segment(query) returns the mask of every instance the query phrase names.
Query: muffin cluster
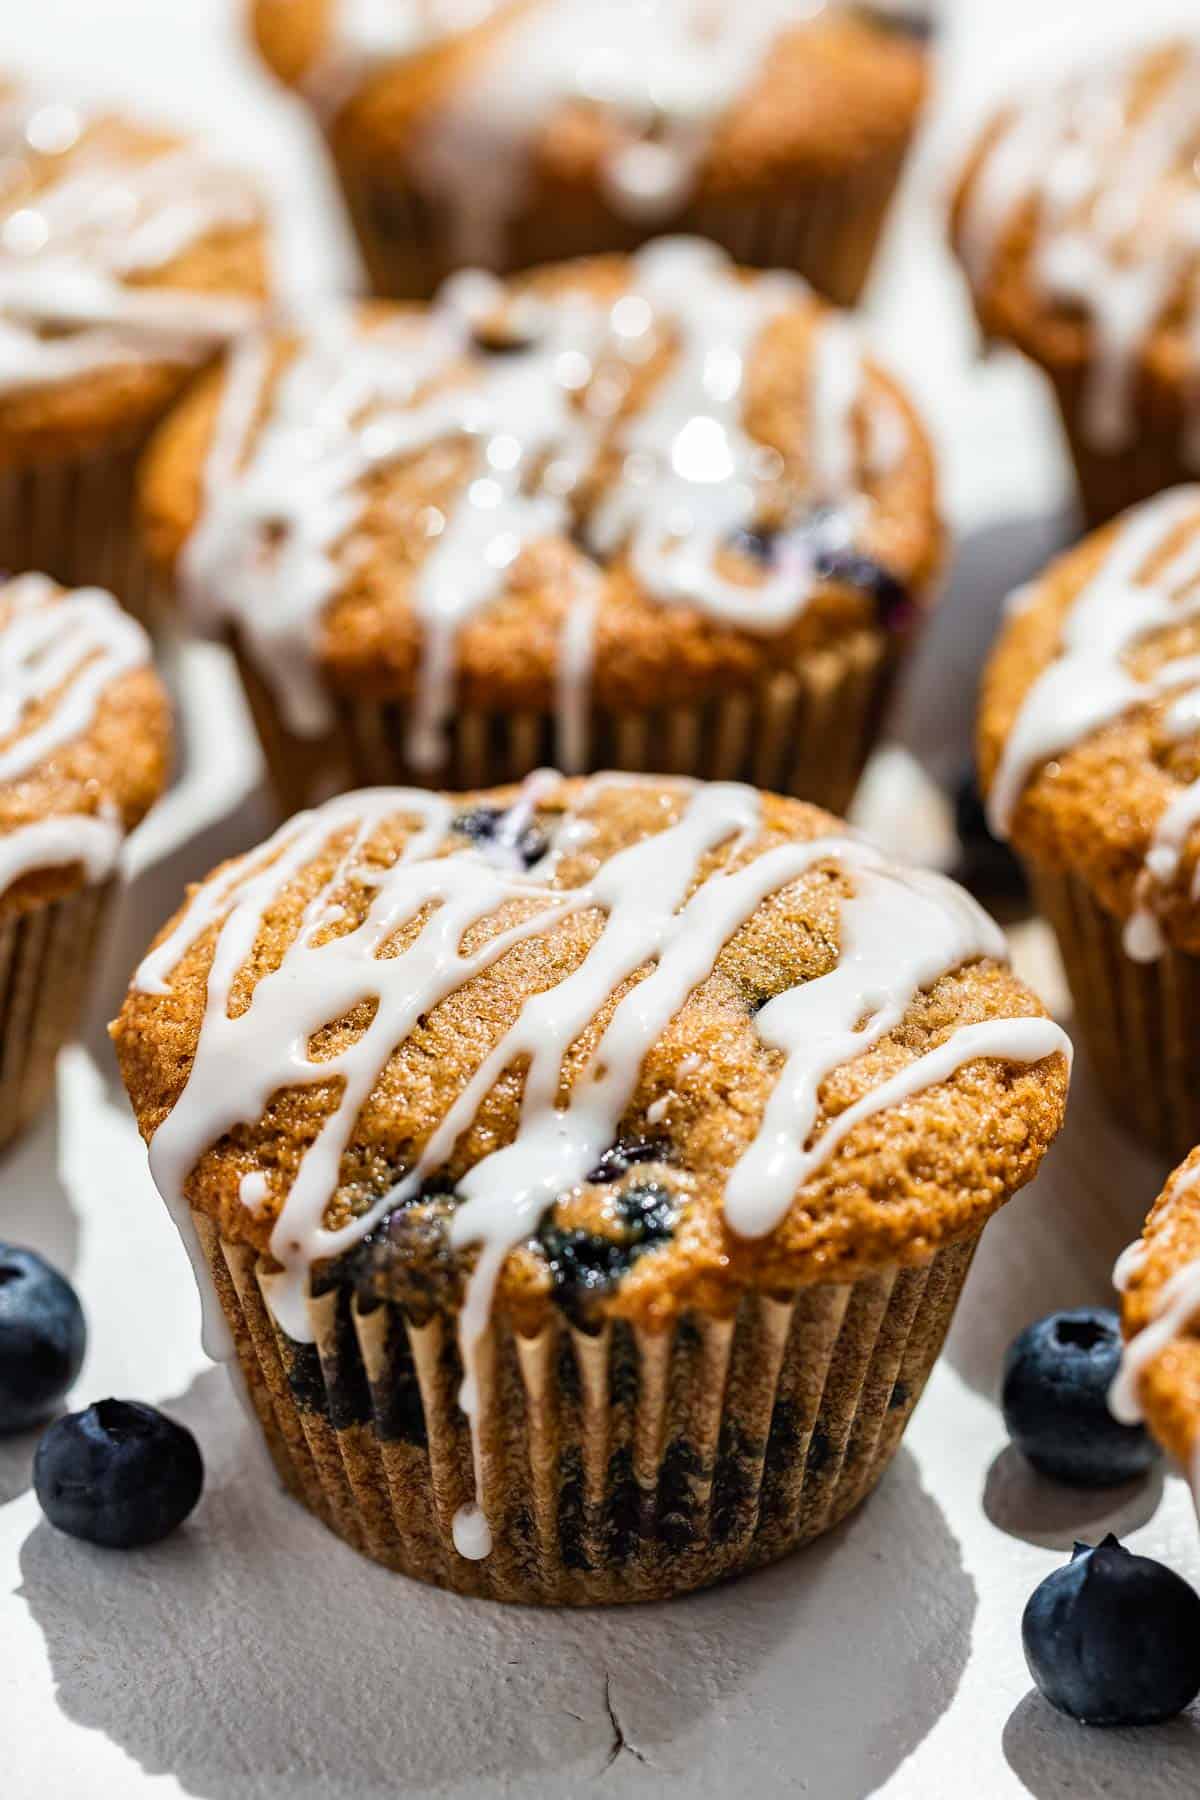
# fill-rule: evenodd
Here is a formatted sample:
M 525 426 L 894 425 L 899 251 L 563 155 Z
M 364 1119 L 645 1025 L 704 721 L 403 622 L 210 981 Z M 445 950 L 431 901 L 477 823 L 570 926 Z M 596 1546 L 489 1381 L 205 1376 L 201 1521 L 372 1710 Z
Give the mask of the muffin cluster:
M 852 315 L 929 90 L 933 37 L 919 5 L 710 0 L 415 0 L 374 9 L 319 0 L 256 0 L 249 25 L 265 61 L 319 119 L 364 256 L 372 295 L 280 301 L 255 186 L 194 142 L 125 117 L 0 84 L 0 562 L 45 570 L 0 585 L 0 1141 L 32 1117 L 83 1002 L 127 837 L 166 786 L 170 711 L 138 612 L 173 652 L 187 637 L 223 643 L 239 669 L 283 823 L 269 840 L 196 879 L 137 967 L 111 1037 L 156 1184 L 195 1261 L 214 1351 L 235 1362 L 283 1484 L 342 1539 L 389 1567 L 466 1594 L 554 1605 L 665 1598 L 774 1560 L 843 1519 L 882 1478 L 934 1365 L 987 1220 L 1035 1176 L 1066 1115 L 1071 1042 L 1009 968 L 1004 935 L 974 898 L 939 874 L 898 866 L 843 822 L 948 559 L 935 456 L 919 407 L 867 348 Z M 976 761 L 991 832 L 1011 841 L 1063 956 L 1079 1030 L 1117 1118 L 1178 1161 L 1200 1137 L 1200 487 L 1187 484 L 1197 454 L 1200 48 L 1180 38 L 1015 99 L 986 126 L 960 178 L 949 227 L 983 334 L 1020 348 L 1053 383 L 1094 531 L 1012 599 L 983 677 Z M 1043 1475 L 1098 1487 L 1150 1467 L 1157 1438 L 1194 1463 L 1200 1438 L 1195 1154 L 1189 1157 L 1124 1263 L 1126 1356 L 1114 1314 L 1081 1308 L 1036 1322 L 1010 1356 L 1004 1406 L 1014 1440 Z M 196 1444 L 153 1412 L 107 1400 L 44 1440 L 38 1494 L 63 1529 L 115 1546 L 152 1541 L 191 1512 L 203 1477 Z M 1026 1641 L 1038 1685 L 1074 1716 L 1136 1722 L 1184 1705 L 1191 1665 L 1148 1674 L 1136 1705 L 1080 1674 L 1046 1622 L 1092 1579 L 1083 1569 L 1031 1609 Z M 5 1415 L 39 1418 L 79 1372 L 82 1318 L 52 1271 L 15 1253 L 14 1271 L 57 1354 L 39 1384 L 29 1335 Z M 1101 1545 L 1088 1606 L 1131 1576 L 1119 1546 Z

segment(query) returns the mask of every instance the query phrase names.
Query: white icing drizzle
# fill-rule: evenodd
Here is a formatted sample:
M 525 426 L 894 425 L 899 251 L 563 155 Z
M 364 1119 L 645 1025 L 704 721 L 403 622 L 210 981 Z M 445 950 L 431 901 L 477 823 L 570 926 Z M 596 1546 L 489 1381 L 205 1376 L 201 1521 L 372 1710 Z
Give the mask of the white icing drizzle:
M 622 453 L 618 474 L 582 526 L 582 536 L 599 566 L 626 554 L 651 599 L 696 608 L 722 624 L 753 632 L 780 631 L 800 614 L 815 588 L 812 553 L 801 545 L 756 585 L 727 580 L 715 565 L 720 544 L 754 523 L 765 490 L 780 477 L 781 457 L 750 438 L 742 422 L 746 362 L 762 332 L 788 309 L 809 303 L 804 285 L 784 275 L 741 279 L 719 249 L 690 239 L 653 244 L 632 260 L 630 287 L 610 306 L 577 292 L 528 303 L 528 345 L 490 359 L 472 348 L 471 325 L 496 307 L 504 292 L 486 276 L 464 275 L 449 283 L 431 313 L 369 330 L 354 312 L 339 306 L 302 324 L 297 352 L 273 387 L 268 340 L 249 337 L 233 353 L 207 467 L 202 515 L 185 548 L 180 572 L 193 617 L 204 630 L 232 624 L 297 734 L 318 736 L 332 717 L 315 659 L 322 614 L 347 579 L 353 532 L 364 516 L 366 477 L 392 464 L 454 443 L 471 447 L 470 471 L 446 508 L 425 508 L 428 549 L 413 579 L 413 605 L 421 627 L 421 658 L 407 750 L 413 767 L 430 772 L 445 760 L 444 726 L 453 706 L 458 641 L 464 628 L 504 594 L 521 553 L 540 540 L 566 540 L 573 524 L 572 496 L 604 450 Z M 854 416 L 865 391 L 857 336 L 842 318 L 823 315 L 815 335 L 809 465 L 814 501 L 842 505 L 851 535 L 866 503 L 855 496 Z M 569 770 L 586 766 L 594 633 L 602 586 L 593 561 L 571 549 L 568 604 L 558 651 L 558 758 Z M 631 374 L 667 338 L 675 360 L 637 415 L 614 427 L 613 416 Z
M 1176 532 L 1190 523 L 1200 527 L 1200 486 L 1170 491 L 1127 515 L 1102 566 L 1075 600 L 1063 622 L 1059 653 L 1030 687 L 1006 741 L 989 800 L 989 818 L 994 833 L 1006 837 L 1023 790 L 1036 769 L 1106 725 L 1169 694 L 1174 696 L 1166 726 L 1181 737 L 1196 730 L 1200 719 L 1200 656 L 1177 657 L 1164 662 L 1151 678 L 1137 679 L 1126 666 L 1128 655 L 1151 634 L 1200 617 L 1200 529 L 1151 577 L 1146 570 Z M 1152 906 L 1153 893 L 1175 881 L 1190 831 L 1200 820 L 1200 781 L 1184 786 L 1156 823 L 1139 886 L 1138 904 L 1125 929 L 1125 949 L 1134 960 L 1154 960 L 1166 945 Z M 1200 900 L 1200 879 L 1196 879 L 1191 898 Z
M 0 782 L 18 782 L 91 727 L 105 693 L 116 679 L 149 661 L 150 647 L 145 632 L 108 594 L 98 589 L 81 589 L 65 595 L 46 576 L 25 575 L 0 586 L 0 606 L 5 614 L 0 636 Z M 96 814 L 65 814 L 35 820 L 0 834 L 0 894 L 25 875 L 41 869 L 79 862 L 89 883 L 104 879 L 116 866 L 124 834 L 115 809 L 103 805 Z M 29 712 L 57 693 L 55 704 L 40 724 L 24 728 Z
M 159 270 L 210 232 L 247 226 L 259 217 L 259 208 L 246 178 L 193 147 L 177 147 L 154 154 L 119 152 L 107 136 L 90 148 L 86 136 L 96 121 L 80 110 L 18 91 L 0 99 L 0 393 L 50 383 L 107 367 L 148 361 L 193 362 L 253 321 L 262 308 L 246 298 L 129 284 L 129 279 Z M 32 193 L 7 175 L 35 157 L 62 158 L 59 174 Z
M 1109 1408 L 1116 1420 L 1126 1424 L 1139 1424 L 1145 1417 L 1140 1395 L 1141 1380 L 1149 1366 L 1193 1325 L 1200 1313 L 1200 1258 L 1181 1267 L 1165 1282 L 1155 1302 L 1150 1321 L 1124 1346 L 1119 1370 L 1110 1387 L 1108 1397 Z M 1113 1285 L 1122 1295 L 1149 1259 L 1150 1249 L 1144 1238 L 1128 1246 L 1118 1259 L 1113 1272 Z M 1178 1200 L 1200 1186 L 1200 1164 L 1183 1172 L 1177 1172 L 1171 1183 L 1173 1199 Z M 1188 1473 L 1196 1505 L 1200 1509 L 1200 1436 L 1198 1432 Z
M 1004 120 L 973 181 L 962 232 L 964 261 L 977 286 L 986 280 L 1008 227 L 1022 206 L 1036 201 L 1035 241 L 1030 264 L 1033 280 L 1048 297 L 1083 309 L 1093 326 L 1093 362 L 1083 405 L 1083 427 L 1093 448 L 1120 451 L 1133 440 L 1135 379 L 1142 346 L 1170 303 L 1188 288 L 1187 275 L 1200 250 L 1200 195 L 1191 179 L 1190 165 L 1200 148 L 1200 47 L 1180 45 L 1180 64 L 1133 123 L 1129 113 L 1144 66 L 1140 59 L 1123 59 L 1045 91 Z M 1194 296 L 1188 298 L 1191 336 L 1200 350 L 1200 315 Z M 1171 176 L 1179 176 L 1174 193 L 1167 188 Z
M 312 1264 L 345 1251 L 445 1165 L 493 1086 L 516 1064 L 525 1070 L 515 1138 L 477 1161 L 461 1179 L 449 1233 L 454 1246 L 478 1249 L 459 1320 L 463 1407 L 472 1428 L 477 1494 L 485 1493 L 477 1356 L 501 1267 L 557 1196 L 577 1185 L 613 1141 L 635 1096 L 645 1058 L 733 936 L 767 898 L 822 867 L 843 870 L 854 891 L 841 902 L 841 956 L 831 973 L 774 999 L 757 1017 L 763 1040 L 784 1053 L 778 1084 L 759 1130 L 731 1175 L 724 1203 L 731 1228 L 757 1236 L 780 1222 L 801 1183 L 828 1160 L 854 1125 L 985 1056 L 1028 1065 L 1071 1048 L 1052 1021 L 1024 1017 L 969 1024 L 857 1101 L 805 1148 L 823 1078 L 891 1031 L 919 990 L 971 959 L 1005 956 L 1004 937 L 968 896 L 939 877 L 903 874 L 862 841 L 841 837 L 777 846 L 748 857 L 762 824 L 760 796 L 745 786 L 673 784 L 678 816 L 603 862 L 585 887 L 550 886 L 561 857 L 587 839 L 591 803 L 620 777 L 593 777 L 542 860 L 527 870 L 503 848 L 518 841 L 550 778 L 539 771 L 491 850 L 434 856 L 453 817 L 449 800 L 429 793 L 389 789 L 346 796 L 291 822 L 264 847 L 196 890 L 171 932 L 136 972 L 135 989 L 163 995 L 177 962 L 204 933 L 216 931 L 202 1026 L 185 1090 L 150 1142 L 151 1171 L 175 1217 L 187 1228 L 186 1182 L 198 1159 L 238 1123 L 255 1124 L 279 1089 L 341 1080 L 342 1088 L 285 1197 L 269 1243 L 281 1271 L 266 1284 L 274 1315 L 296 1340 L 312 1339 L 306 1303 Z M 583 911 L 600 913 L 601 927 L 577 966 L 554 986 L 529 996 L 436 1125 L 409 1172 L 353 1223 L 331 1230 L 324 1219 L 356 1121 L 390 1057 L 428 1012 L 516 945 Z M 333 875 L 309 903 L 297 938 L 235 1018 L 228 1013 L 231 991 L 275 896 L 335 838 L 349 840 Z M 373 832 L 396 815 L 417 823 L 399 860 L 370 874 L 366 914 L 353 930 L 327 935 L 342 915 L 333 897 Z M 370 1024 L 346 1047 L 309 1057 L 312 1035 L 366 999 L 375 1002 Z M 563 1060 L 619 988 L 642 972 L 618 1004 L 564 1099 Z M 456 1521 L 455 1540 L 464 1556 L 487 1554 L 488 1525 L 475 1506 Z M 476 927 L 518 899 L 522 916 L 481 941 Z M 704 858 L 725 846 L 729 853 L 721 870 L 697 885 Z M 408 926 L 407 948 L 382 958 L 378 952 Z

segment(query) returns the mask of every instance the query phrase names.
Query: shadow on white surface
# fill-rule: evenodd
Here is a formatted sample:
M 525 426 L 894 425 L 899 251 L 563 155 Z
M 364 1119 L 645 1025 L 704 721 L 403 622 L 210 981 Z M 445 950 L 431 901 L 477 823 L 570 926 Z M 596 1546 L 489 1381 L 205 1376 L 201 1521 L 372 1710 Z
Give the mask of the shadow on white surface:
M 1010 1767 L 1034 1800 L 1065 1800 L 1069 1796 L 1089 1797 L 1104 1794 L 1118 1799 L 1136 1794 L 1147 1800 L 1157 1796 L 1195 1794 L 1200 1763 L 1200 1712 L 1195 1708 L 1163 1725 L 1133 1729 L 1090 1729 L 1056 1712 L 1036 1691 L 1031 1690 L 1010 1715 L 1003 1732 L 1003 1752 Z
M 1164 1476 L 1160 1466 L 1141 1478 L 1110 1489 L 1099 1490 L 1068 1486 L 1040 1475 L 1011 1444 L 996 1456 L 987 1472 L 983 1494 L 983 1508 L 991 1523 L 1007 1534 L 1044 1548 L 1070 1550 L 1076 1541 L 1096 1542 L 1109 1531 L 1122 1538 L 1146 1524 L 1154 1515 L 1163 1496 Z
M 171 1772 L 190 1795 L 233 1800 L 284 1790 L 295 1796 L 508 1792 L 510 1781 L 534 1778 L 557 1796 L 585 1792 L 603 1775 L 608 1792 L 688 1792 L 702 1763 L 706 1793 L 726 1761 L 730 1791 L 780 1792 L 777 1728 L 804 1745 L 804 1790 L 825 1800 L 862 1800 L 902 1763 L 951 1703 L 965 1665 L 976 1601 L 954 1539 L 904 1450 L 882 1488 L 855 1519 L 807 1551 L 747 1582 L 667 1605 L 584 1612 L 529 1611 L 467 1601 L 386 1573 L 359 1559 L 279 1491 L 262 1468 L 222 1371 L 208 1370 L 168 1409 L 198 1431 L 210 1469 L 206 1495 L 194 1519 L 169 1542 L 130 1556 L 92 1550 L 38 1523 L 20 1549 L 21 1595 L 45 1637 L 60 1709 L 78 1725 L 108 1734 L 151 1775 Z M 891 1651 L 879 1655 L 879 1621 L 886 1619 Z M 762 1731 L 735 1730 L 739 1715 Z
M 976 699 L 982 666 L 1000 627 L 1004 602 L 1013 590 L 1040 572 L 1050 558 L 1075 540 L 1079 527 L 1072 508 L 1044 514 L 1024 514 L 1002 518 L 969 532 L 953 550 L 949 584 L 923 634 L 895 705 L 888 736 L 910 751 L 934 778 L 950 786 L 973 757 Z
M 1078 1054 L 1066 1124 L 1035 1182 L 997 1215 L 986 1228 L 945 1352 L 962 1379 L 991 1399 L 998 1394 L 1004 1353 L 1012 1338 L 1032 1320 L 1059 1309 L 1088 1304 L 1113 1306 L 1112 1271 L 1117 1255 L 1136 1236 L 1167 1171 L 1166 1161 L 1140 1148 L 1110 1116 L 1085 1056 Z

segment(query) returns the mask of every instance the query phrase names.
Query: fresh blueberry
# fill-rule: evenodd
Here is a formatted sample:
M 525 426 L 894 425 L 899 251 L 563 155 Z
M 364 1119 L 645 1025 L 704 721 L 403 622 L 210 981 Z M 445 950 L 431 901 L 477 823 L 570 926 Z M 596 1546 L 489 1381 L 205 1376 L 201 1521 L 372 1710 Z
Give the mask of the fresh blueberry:
M 1026 881 L 1020 862 L 1008 846 L 991 834 L 974 769 L 969 767 L 963 771 L 955 785 L 953 799 L 955 828 L 959 843 L 959 873 L 966 886 L 1002 895 L 1021 896 L 1026 892 Z
M 198 1501 L 203 1483 L 203 1462 L 193 1434 L 152 1407 L 141 1403 L 108 1399 L 54 1422 L 40 1439 L 34 1462 L 34 1487 L 48 1521 L 67 1534 L 109 1548 L 133 1548 L 153 1543 L 169 1534 L 188 1516 Z
M 819 549 L 815 565 L 817 574 L 823 579 L 836 581 L 860 591 L 872 600 L 879 622 L 891 633 L 902 634 L 911 629 L 916 617 L 916 609 L 907 588 L 891 571 L 874 559 L 848 546 Z
M 1048 1576 L 1031 1595 L 1022 1619 L 1022 1641 L 1029 1670 L 1040 1692 L 1056 1709 L 1087 1725 L 1132 1726 L 1163 1722 L 1187 1707 L 1200 1690 L 1200 1597 L 1189 1584 L 1160 1563 L 1129 1553 L 1111 1533 L 1095 1548 L 1077 1543 L 1071 1562 Z
M 492 806 L 482 805 L 455 816 L 452 829 L 479 845 L 491 845 L 496 842 L 507 814 L 505 810 Z M 511 848 L 513 853 L 528 869 L 546 855 L 549 845 L 547 837 L 533 822 L 526 825 Z
M 613 1210 L 618 1231 L 612 1237 L 578 1228 L 565 1229 L 551 1224 L 552 1209 L 539 1232 L 538 1241 L 549 1266 L 557 1300 L 570 1308 L 586 1297 L 610 1289 L 642 1254 L 667 1240 L 675 1228 L 675 1203 L 669 1191 L 656 1182 L 643 1182 L 630 1187 L 614 1197 Z
M 86 1341 L 86 1327 L 78 1298 L 65 1278 L 33 1251 L 0 1245 L 0 1434 L 22 1430 L 46 1418 L 69 1389 L 82 1364 Z
M 1120 1363 L 1121 1337 L 1116 1313 L 1105 1309 L 1087 1308 L 1048 1315 L 1027 1327 L 1011 1344 L 1005 1358 L 1002 1404 L 1006 1427 L 1015 1445 L 1041 1473 L 1073 1486 L 1100 1488 L 1118 1485 L 1146 1472 L 1160 1452 L 1142 1427 L 1119 1424 L 1108 1410 L 1107 1393 Z
M 798 568 L 807 568 L 822 580 L 836 581 L 861 591 L 873 602 L 878 619 L 890 632 L 907 632 L 915 619 L 915 609 L 907 589 L 888 569 L 854 547 L 846 540 L 847 524 L 834 509 L 819 508 L 801 522 L 781 529 L 747 528 L 735 532 L 730 546 L 743 556 L 767 569 L 779 569 L 790 551 L 799 558 Z

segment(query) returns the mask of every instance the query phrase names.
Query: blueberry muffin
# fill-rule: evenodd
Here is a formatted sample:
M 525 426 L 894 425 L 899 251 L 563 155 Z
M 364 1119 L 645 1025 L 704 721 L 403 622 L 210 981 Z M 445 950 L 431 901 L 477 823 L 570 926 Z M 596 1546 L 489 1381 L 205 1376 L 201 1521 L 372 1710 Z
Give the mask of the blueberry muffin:
M 570 781 L 543 770 L 520 788 L 449 797 L 418 789 L 361 791 L 327 803 L 199 885 L 147 954 L 112 1033 L 155 1180 L 210 1279 L 284 1483 L 343 1537 L 387 1565 L 458 1590 L 510 1600 L 579 1603 L 664 1597 L 769 1561 L 828 1528 L 870 1492 L 893 1453 L 938 1352 L 979 1235 L 989 1215 L 1032 1177 L 1062 1121 L 1070 1060 L 1067 1039 L 1005 965 L 1003 935 L 966 894 L 942 878 L 895 867 L 826 813 L 745 787 L 612 775 Z
M 1123 1328 L 1127 1341 L 1120 1375 L 1110 1395 L 1110 1406 L 1119 1418 L 1131 1424 L 1144 1417 L 1152 1433 L 1184 1466 L 1200 1507 L 1200 1170 L 1200 1151 L 1195 1151 L 1172 1173 L 1148 1218 L 1142 1237 L 1120 1258 L 1115 1279 L 1123 1295 Z
M 176 136 L 0 79 L 0 567 L 46 569 L 67 583 L 102 582 L 140 615 L 149 607 L 145 573 L 131 534 L 132 468 L 150 429 L 177 396 L 191 371 L 258 315 L 268 280 L 264 218 L 249 181 Z
M 713 245 L 670 239 L 625 258 L 562 265 L 504 285 L 487 276 L 457 276 L 430 310 L 334 303 L 295 331 L 246 339 L 226 368 L 194 388 L 156 436 L 142 472 L 140 502 L 147 552 L 197 626 L 232 638 L 285 812 L 351 785 L 409 780 L 464 788 L 520 778 L 547 762 L 579 772 L 606 766 L 748 780 L 844 809 L 870 749 L 899 660 L 932 596 L 944 549 L 930 444 L 911 402 L 861 349 L 850 324 L 793 277 L 739 272 Z
M 922 107 L 928 80 L 928 9 L 914 5 L 800 5 L 793 0 L 661 0 L 631 9 L 603 0 L 449 0 L 366 13 L 325 0 L 257 0 L 253 15 L 258 46 L 277 75 L 308 98 L 322 124 L 375 289 L 393 298 L 427 299 L 450 271 L 470 265 L 505 273 L 570 255 L 629 253 L 656 233 L 684 231 L 711 238 L 744 264 L 797 269 L 838 304 L 852 304 L 860 291 Z
M 1200 1137 L 1200 1089 L 1195 1048 L 1200 1041 L 1200 692 L 1200 487 L 1170 490 L 1085 540 L 1018 596 L 983 678 L 978 758 L 994 831 L 1008 838 L 1026 865 L 1040 909 L 1054 927 L 1070 983 L 1080 1032 L 1113 1107 L 1144 1139 L 1179 1157 Z
M 1178 41 L 1120 56 L 1056 82 L 1005 108 L 987 127 L 961 180 L 954 208 L 953 234 L 985 336 L 1016 346 L 1046 372 L 1054 389 L 1077 470 L 1084 509 L 1093 525 L 1200 472 L 1200 317 L 1197 312 L 1200 241 L 1195 229 L 1195 164 L 1200 152 L 1200 42 Z
M 123 837 L 139 821 L 164 788 L 169 745 L 168 702 L 149 664 L 149 645 L 142 628 L 108 595 L 94 588 L 67 593 L 43 575 L 28 575 L 0 582 L 0 1144 L 8 1142 L 35 1112 L 51 1085 L 56 1053 L 76 1025 L 96 957 L 104 915 L 113 894 Z

